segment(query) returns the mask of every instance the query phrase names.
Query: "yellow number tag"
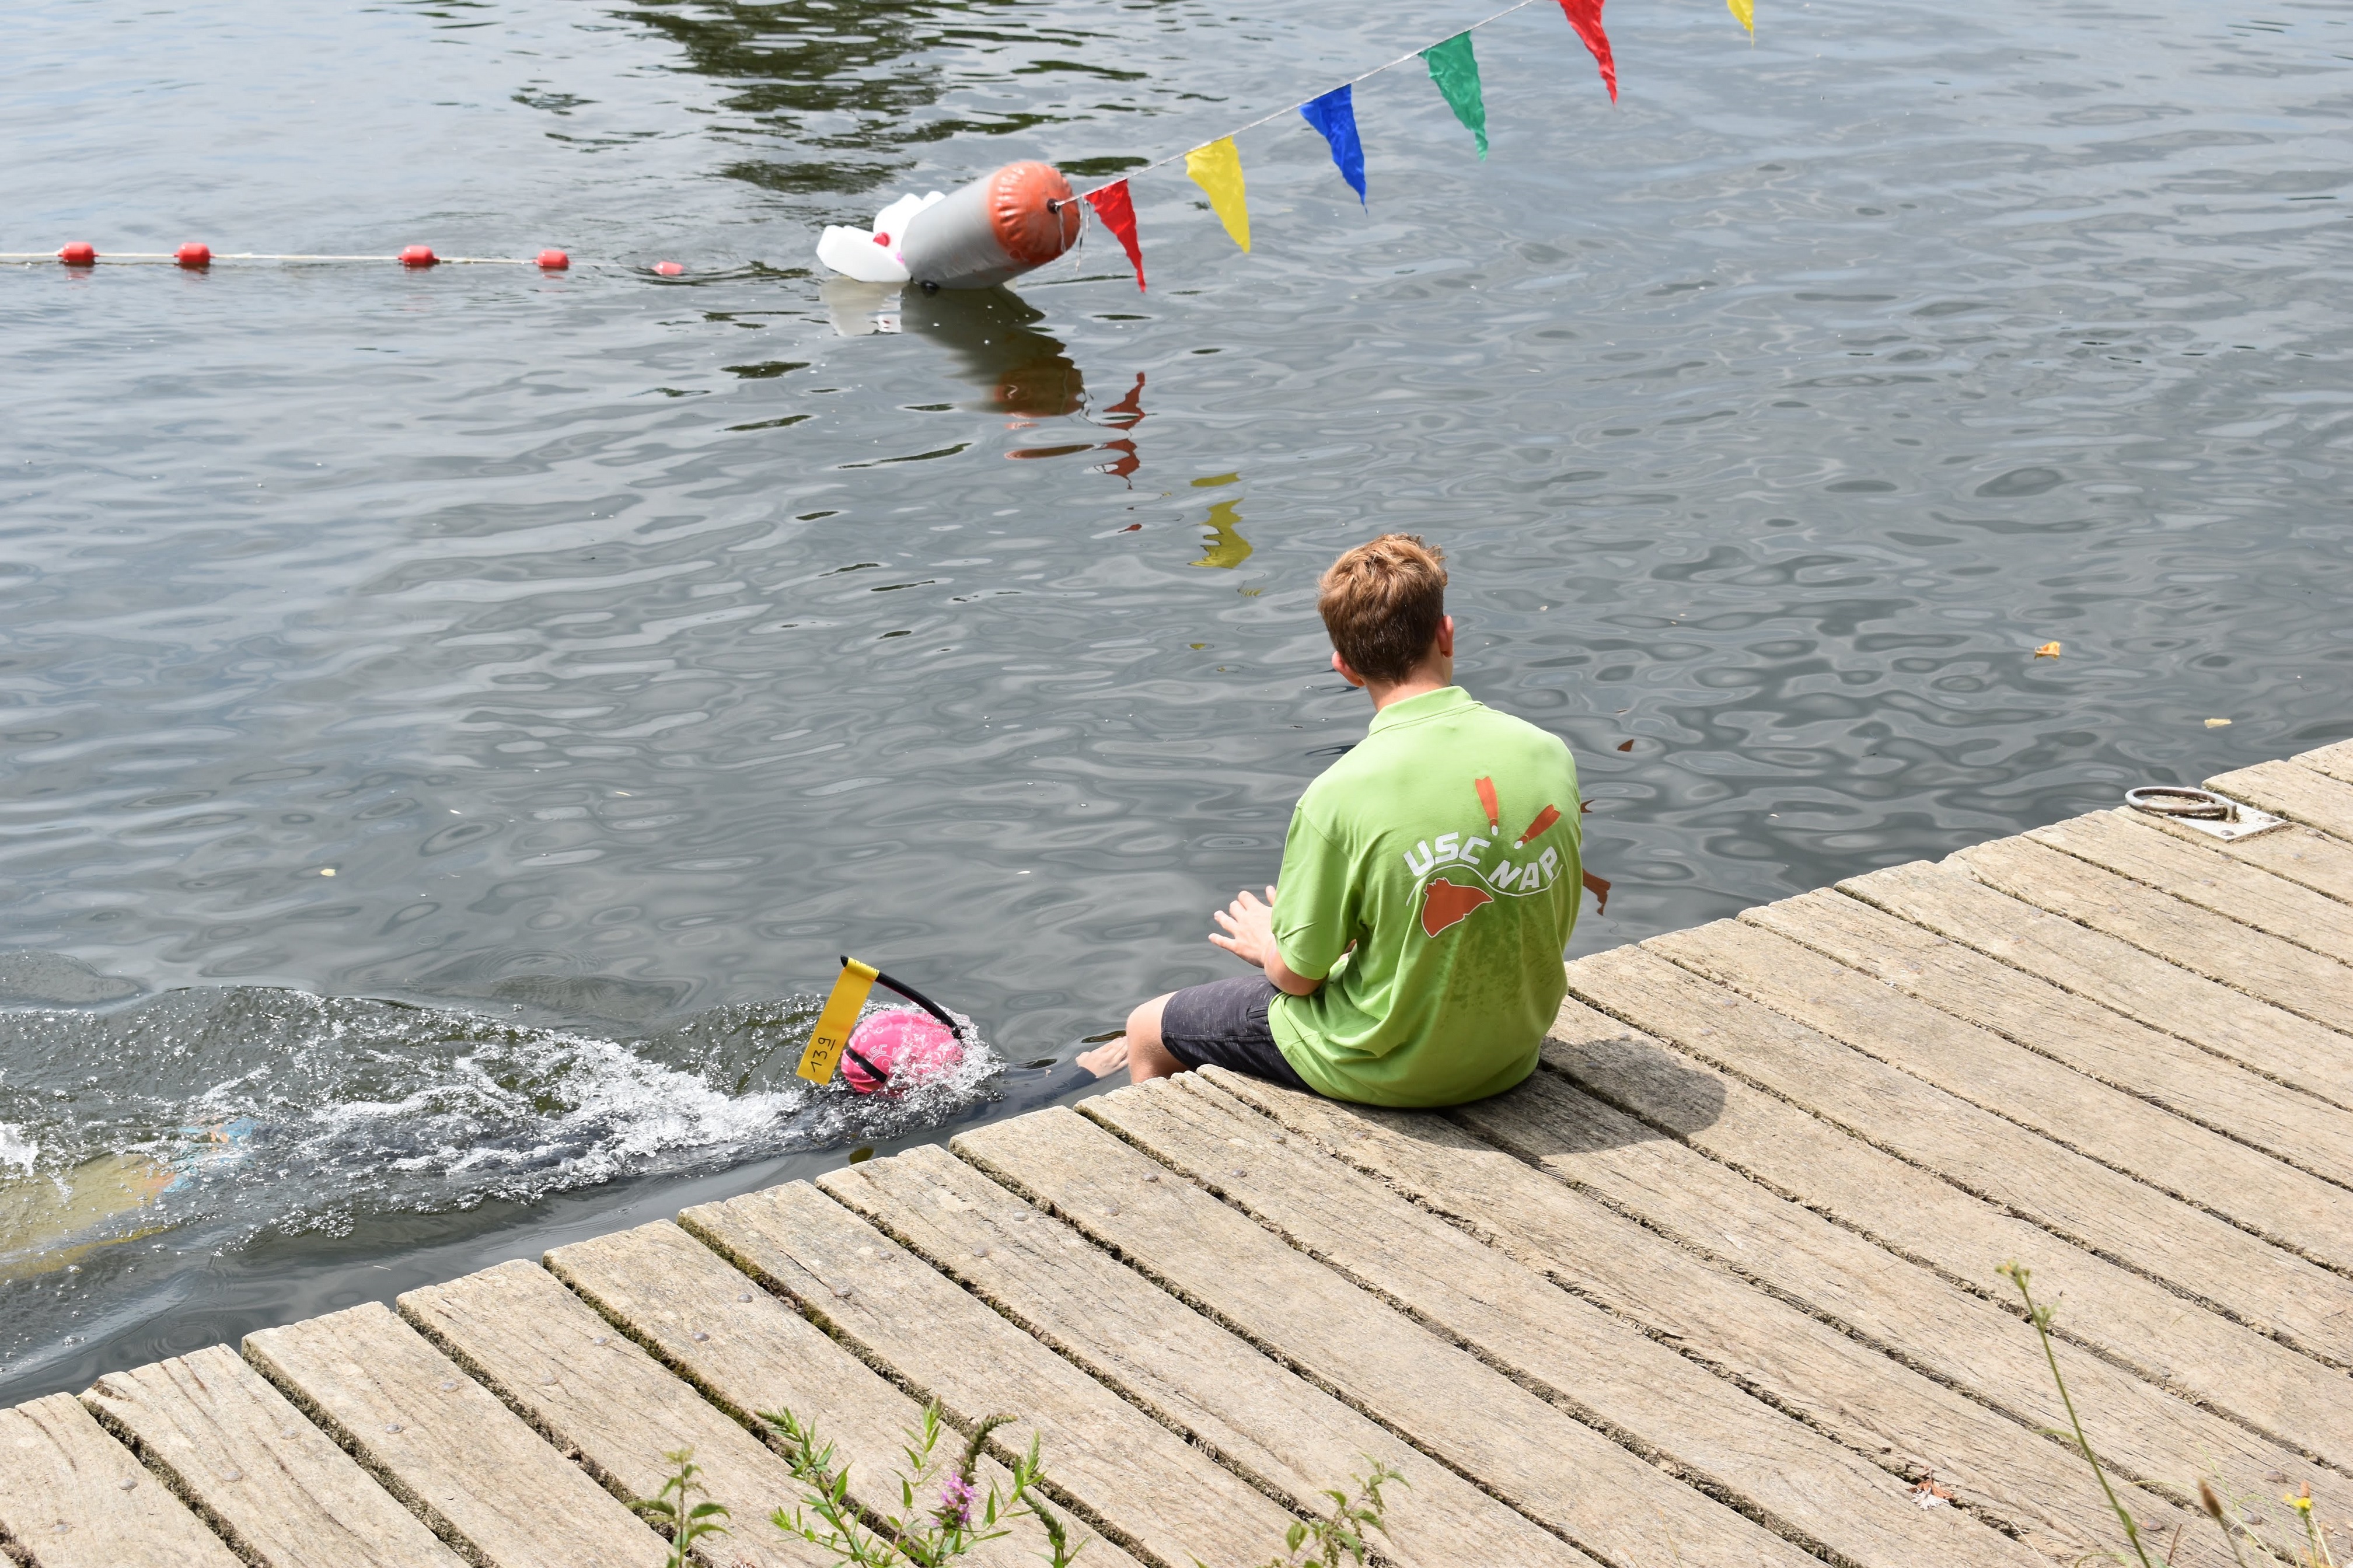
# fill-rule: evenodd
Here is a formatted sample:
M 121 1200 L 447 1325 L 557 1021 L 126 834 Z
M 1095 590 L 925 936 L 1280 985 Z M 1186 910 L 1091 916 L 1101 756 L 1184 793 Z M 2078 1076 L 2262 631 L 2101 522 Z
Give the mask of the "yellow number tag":
M 854 959 L 847 961 L 825 1005 L 797 1070 L 799 1077 L 820 1085 L 828 1084 L 836 1073 L 850 1035 L 879 971 Z

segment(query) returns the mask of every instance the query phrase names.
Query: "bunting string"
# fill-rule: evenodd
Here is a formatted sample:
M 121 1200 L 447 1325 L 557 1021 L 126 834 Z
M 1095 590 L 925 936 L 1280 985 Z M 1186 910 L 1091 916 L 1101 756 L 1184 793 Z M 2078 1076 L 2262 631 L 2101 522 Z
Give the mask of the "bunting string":
M 1419 58 L 1459 121 L 1471 132 L 1480 159 L 1489 153 L 1485 104 L 1472 34 L 1541 1 L 1515 0 L 1514 4 L 1433 43 L 1374 67 L 1294 108 L 1326 141 L 1336 170 L 1364 205 L 1369 206 L 1364 153 L 1352 89 L 1373 78 Z M 1245 177 L 1235 138 L 1285 117 L 1293 109 L 1273 110 L 1189 149 L 1145 163 L 1080 195 L 1090 211 L 1117 238 L 1135 270 L 1139 290 L 1145 288 L 1140 240 L 1129 184 L 1134 178 L 1183 160 L 1187 175 L 1203 191 L 1230 239 L 1246 253 L 1251 246 Z M 1603 0 L 1555 0 L 1592 57 L 1610 101 L 1617 102 L 1618 84 L 1614 55 L 1602 23 Z M 1755 40 L 1754 0 L 1725 0 L 1730 14 Z
M 1425 49 L 1416 49 L 1368 70 L 1340 84 L 1351 88 L 1404 64 L 1421 58 Z M 1541 1 L 1517 0 L 1514 4 L 1450 36 L 1448 41 L 1478 30 Z M 1131 179 L 1188 157 L 1198 147 L 1164 157 L 1126 172 L 1110 184 L 1123 184 Z M 1288 106 L 1231 129 L 1217 140 L 1229 141 L 1244 132 L 1280 120 L 1293 111 L 1293 106 Z M 1597 0 L 1592 8 L 1598 16 L 1600 7 Z M 1092 197 L 1093 191 L 1082 194 Z

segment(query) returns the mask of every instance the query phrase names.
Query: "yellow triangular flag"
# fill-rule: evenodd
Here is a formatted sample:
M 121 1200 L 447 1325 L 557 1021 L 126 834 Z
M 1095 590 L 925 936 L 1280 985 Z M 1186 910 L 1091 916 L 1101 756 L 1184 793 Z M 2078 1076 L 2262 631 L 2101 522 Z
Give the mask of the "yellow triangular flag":
M 1754 11 L 1754 0 L 1726 0 L 1728 8 L 1733 16 L 1753 37 L 1755 30 Z
M 1205 191 L 1231 239 L 1247 253 L 1251 247 L 1242 167 L 1235 143 L 1229 136 L 1189 152 L 1185 162 L 1188 176 Z

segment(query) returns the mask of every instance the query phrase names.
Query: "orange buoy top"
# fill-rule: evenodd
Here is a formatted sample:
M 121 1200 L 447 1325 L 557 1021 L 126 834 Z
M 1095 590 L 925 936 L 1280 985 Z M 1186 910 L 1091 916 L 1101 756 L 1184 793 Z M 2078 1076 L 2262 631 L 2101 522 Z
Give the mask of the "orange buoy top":
M 1064 255 L 1079 237 L 1082 218 L 1069 184 L 1058 170 L 1042 162 L 1011 163 L 943 197 L 930 200 L 902 220 L 904 232 L 897 243 L 897 259 L 909 279 L 926 289 L 983 289 L 1001 283 Z
M 1082 220 L 1070 184 L 1058 169 L 1045 163 L 1032 161 L 1008 164 L 986 179 L 986 202 L 995 238 L 1009 258 L 1028 268 L 1041 265 L 1062 256 L 1078 238 Z

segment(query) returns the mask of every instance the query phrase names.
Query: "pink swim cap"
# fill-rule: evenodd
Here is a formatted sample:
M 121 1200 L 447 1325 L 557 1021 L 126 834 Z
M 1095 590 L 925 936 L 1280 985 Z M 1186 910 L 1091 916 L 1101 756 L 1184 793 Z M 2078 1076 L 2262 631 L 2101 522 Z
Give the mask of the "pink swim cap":
M 869 1094 L 886 1090 L 886 1079 L 897 1079 L 897 1091 L 946 1073 L 961 1062 L 963 1050 L 956 1035 L 926 1013 L 913 1009 L 892 1009 L 870 1015 L 853 1028 L 839 1072 L 856 1092 Z M 860 1060 L 860 1056 L 886 1077 L 878 1079 Z

